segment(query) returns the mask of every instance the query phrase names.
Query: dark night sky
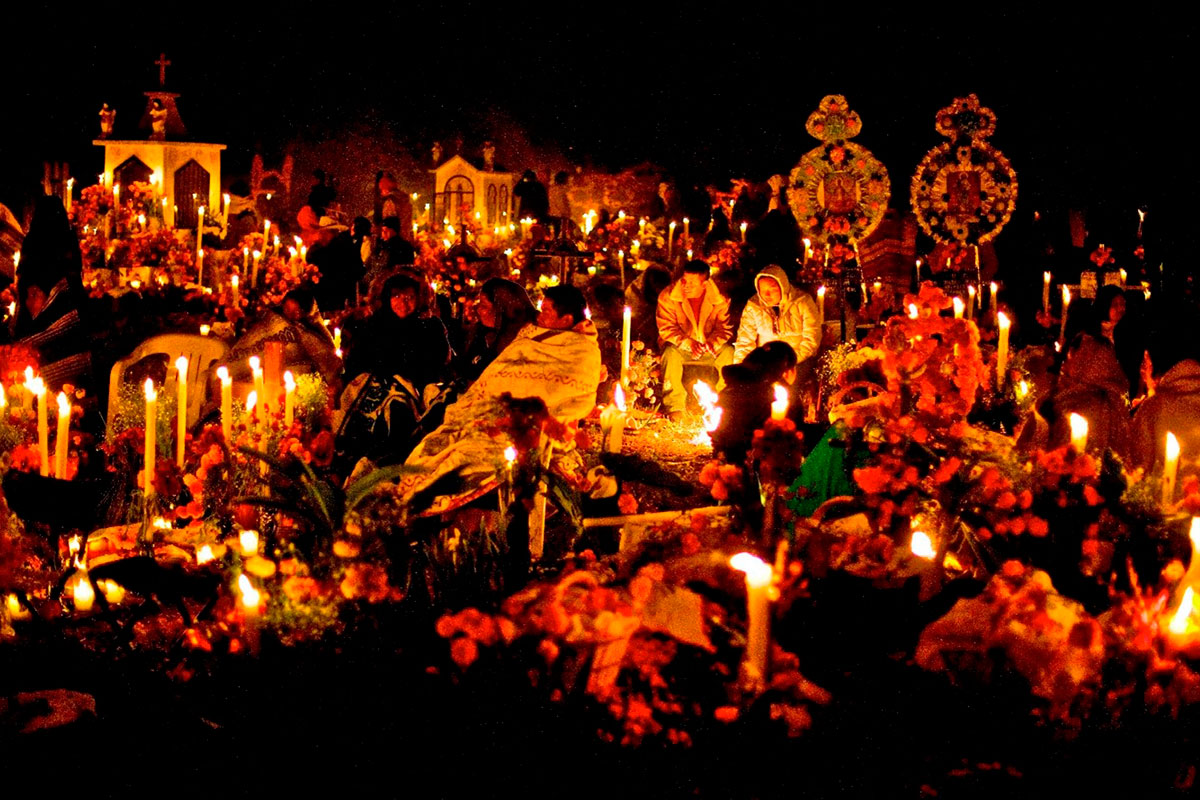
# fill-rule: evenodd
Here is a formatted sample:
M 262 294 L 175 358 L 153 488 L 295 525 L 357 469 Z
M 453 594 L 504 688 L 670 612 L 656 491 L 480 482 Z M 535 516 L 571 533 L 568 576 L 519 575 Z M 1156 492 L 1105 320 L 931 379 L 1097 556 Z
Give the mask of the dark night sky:
M 924 152 L 941 140 L 933 128 L 933 114 L 955 96 L 975 91 L 1000 117 L 993 143 L 1009 156 L 1021 179 L 1022 205 L 1162 206 L 1180 203 L 1196 180 L 1190 105 L 1197 64 L 1194 24 L 1141 3 L 1120 6 L 1120 19 L 1037 9 L 1004 11 L 984 23 L 962 18 L 962 6 L 871 16 L 865 9 L 805 16 L 789 5 L 778 9 L 729 3 L 714 11 L 687 4 L 656 10 L 646 5 L 560 3 L 550 11 L 521 13 L 508 4 L 483 5 L 461 2 L 442 5 L 294 5 L 270 11 L 250 10 L 250 4 L 197 4 L 190 19 L 143 22 L 154 6 L 140 4 L 120 30 L 68 15 L 62 7 L 36 12 L 10 27 L 0 54 L 9 95 L 0 142 L 0 202 L 20 204 L 37 179 L 43 157 L 69 161 L 81 177 L 98 171 L 99 151 L 91 146 L 101 101 L 112 102 L 127 125 L 141 115 L 143 91 L 158 83 L 154 60 L 162 49 L 172 61 L 167 88 L 184 93 L 179 108 L 197 138 L 228 143 L 227 171 L 245 170 L 256 146 L 271 154 L 296 134 L 337 128 L 350 120 L 375 119 L 424 154 L 433 132 L 453 130 L 482 109 L 499 108 L 523 125 L 535 141 L 552 142 L 578 160 L 619 167 L 651 159 L 684 176 L 710 179 L 743 175 L 756 180 L 788 169 L 815 143 L 803 130 L 804 121 L 825 93 L 843 93 L 865 121 L 857 141 L 875 151 L 892 173 L 893 195 L 905 206 L 908 178 Z

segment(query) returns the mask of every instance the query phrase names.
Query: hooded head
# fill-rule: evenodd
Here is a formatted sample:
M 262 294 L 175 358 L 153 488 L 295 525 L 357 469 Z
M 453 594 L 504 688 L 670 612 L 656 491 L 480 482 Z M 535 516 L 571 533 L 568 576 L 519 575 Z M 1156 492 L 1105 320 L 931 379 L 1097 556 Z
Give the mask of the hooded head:
M 781 306 L 790 299 L 792 288 L 784 270 L 776 265 L 769 265 L 755 277 L 755 286 L 758 299 L 764 306 L 771 307 Z

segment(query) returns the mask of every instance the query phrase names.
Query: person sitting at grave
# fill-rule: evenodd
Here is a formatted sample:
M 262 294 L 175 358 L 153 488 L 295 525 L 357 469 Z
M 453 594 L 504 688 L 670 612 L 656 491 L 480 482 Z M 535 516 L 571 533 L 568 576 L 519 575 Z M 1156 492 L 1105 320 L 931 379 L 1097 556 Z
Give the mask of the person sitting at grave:
M 708 264 L 700 260 L 694 260 L 685 264 L 682 277 L 659 295 L 656 314 L 663 369 L 663 397 L 664 411 L 673 422 L 682 419 L 686 403 L 686 392 L 682 382 L 684 365 L 700 365 L 714 367 L 719 371 L 732 362 L 734 351 L 731 341 L 732 327 L 729 315 L 729 302 L 709 279 L 710 271 Z M 723 385 L 718 378 L 718 391 Z
M 713 452 L 728 463 L 740 465 L 750 448 L 754 431 L 761 428 L 771 414 L 771 405 L 775 398 L 775 384 L 788 388 L 790 400 L 797 373 L 797 354 L 786 341 L 777 339 L 766 343 L 752 351 L 742 362 L 726 366 L 722 372 L 726 387 L 719 393 L 717 404 L 722 410 L 720 422 L 712 434 Z M 793 413 L 799 408 L 799 404 L 789 402 L 789 413 Z
M 507 434 L 498 431 L 509 412 L 506 398 L 540 398 L 552 418 L 565 424 L 584 418 L 593 409 L 602 367 L 594 324 L 586 318 L 584 297 L 578 289 L 563 285 L 547 289 L 535 324 L 527 325 L 456 402 L 446 410 L 444 423 L 425 438 L 405 462 L 421 471 L 399 479 L 399 494 L 404 499 L 426 496 L 424 507 L 413 511 L 421 514 L 445 513 L 497 487 L 503 478 L 505 461 L 504 450 L 512 443 Z
M 811 394 L 816 380 L 816 362 L 822 334 L 822 320 L 815 302 L 808 293 L 792 287 L 783 269 L 776 265 L 770 265 L 757 275 L 755 281 L 756 294 L 747 303 L 742 313 L 735 344 L 733 363 L 741 363 L 754 348 L 775 340 L 785 341 L 791 346 L 799 361 L 797 384 L 805 389 L 805 394 Z
M 391 218 L 396 218 L 396 231 L 404 238 L 410 235 L 414 211 L 410 196 L 399 191 L 397 183 L 391 173 L 386 172 L 379 178 L 380 206 L 380 216 L 376 221 L 382 224 Z M 410 260 L 402 263 L 412 263 Z
M 230 186 L 230 203 L 228 211 L 228 223 L 225 241 L 227 246 L 231 248 L 239 248 L 243 238 L 256 232 L 262 230 L 263 226 L 257 212 L 255 204 L 250 197 L 251 191 L 247 183 L 240 179 L 233 182 Z
M 288 291 L 278 310 L 266 309 L 255 318 L 253 323 L 234 345 L 227 358 L 234 380 L 249 381 L 251 377 L 247 364 L 250 356 L 261 355 L 268 342 L 280 342 L 283 347 L 283 369 L 290 370 L 296 376 L 313 373 L 319 374 L 328 385 L 335 386 L 342 369 L 341 359 L 335 353 L 333 338 L 323 323 L 312 293 L 304 287 Z
M 81 313 L 81 296 L 71 288 L 66 276 L 56 279 L 47 271 L 21 275 L 18 283 L 21 309 L 14 331 L 15 343 L 35 349 L 38 353 L 40 367 L 38 371 L 49 391 L 56 392 L 65 384 L 84 386 L 91 376 L 91 357 L 87 332 Z
M 468 383 L 477 379 L 483 371 L 517 336 L 527 325 L 536 319 L 537 312 L 523 287 L 511 281 L 500 278 L 491 278 L 482 285 L 475 309 L 478 322 L 470 334 L 458 373 Z
M 1148 471 L 1162 468 L 1167 432 L 1174 434 L 1181 448 L 1180 464 L 1194 472 L 1200 464 L 1200 349 L 1191 337 L 1180 336 L 1177 328 L 1164 326 L 1163 332 L 1156 336 L 1144 367 L 1145 379 L 1152 392 L 1137 408 L 1132 419 L 1131 463 Z M 1193 311 L 1179 319 L 1184 319 L 1195 315 Z
M 436 384 L 446 378 L 450 352 L 445 329 L 440 320 L 424 313 L 425 294 L 420 281 L 410 275 L 401 273 L 387 278 L 381 294 L 383 302 L 357 337 L 346 361 L 347 387 L 342 395 L 340 406 L 345 411 L 337 427 L 337 451 L 345 466 L 351 466 L 363 457 L 380 464 L 401 462 L 411 449 L 413 432 L 428 407 L 427 400 L 437 394 Z
M 1069 439 L 1069 415 L 1075 412 L 1089 421 L 1088 449 L 1100 452 L 1110 448 L 1123 457 L 1128 455 L 1129 437 L 1129 382 L 1117 358 L 1113 340 L 1114 330 L 1124 313 L 1125 304 L 1121 287 L 1109 285 L 1102 288 L 1097 294 L 1082 330 L 1072 342 L 1060 372 L 1052 403 L 1051 444 L 1063 444 Z
M 328 311 L 339 310 L 355 299 L 355 287 L 363 275 L 363 266 L 356 248 L 348 232 L 349 228 L 328 215 L 319 219 L 317 242 L 307 252 L 307 262 L 319 268 L 322 277 L 313 290 L 322 309 Z

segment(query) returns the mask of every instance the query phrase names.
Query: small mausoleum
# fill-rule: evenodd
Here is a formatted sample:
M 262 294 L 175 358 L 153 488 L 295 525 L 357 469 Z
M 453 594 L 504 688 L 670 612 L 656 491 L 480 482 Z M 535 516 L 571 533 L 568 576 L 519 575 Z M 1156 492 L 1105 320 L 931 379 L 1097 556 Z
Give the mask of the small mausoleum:
M 119 184 L 127 185 L 138 181 L 157 184 L 160 195 L 168 200 L 164 205 L 164 220 L 169 227 L 189 228 L 194 226 L 200 205 L 214 210 L 221 208 L 221 153 L 226 145 L 187 141 L 187 131 L 179 114 L 176 101 L 180 94 L 165 91 L 165 72 L 170 63 L 163 54 L 155 63 L 159 68 L 159 89 L 146 92 L 147 104 L 137 129 L 148 132 L 148 138 L 128 139 L 112 138 L 114 112 L 108 112 L 107 105 L 101 113 L 101 137 L 93 142 L 104 149 L 104 180 L 107 185 Z
M 495 165 L 495 148 L 488 142 L 484 144 L 482 160 L 477 164 L 457 153 L 435 167 L 435 187 L 433 219 L 437 221 L 448 220 L 452 224 L 460 224 L 465 213 L 478 219 L 481 226 L 489 229 L 509 224 L 512 211 L 512 190 L 515 183 L 515 174 Z M 435 147 L 435 154 L 441 149 Z

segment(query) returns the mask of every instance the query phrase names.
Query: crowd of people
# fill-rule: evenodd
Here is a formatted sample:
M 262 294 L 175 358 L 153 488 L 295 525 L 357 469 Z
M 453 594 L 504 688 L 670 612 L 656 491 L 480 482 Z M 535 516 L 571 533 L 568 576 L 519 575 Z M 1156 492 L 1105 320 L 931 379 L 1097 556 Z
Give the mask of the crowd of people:
M 430 278 L 417 267 L 414 243 L 407 238 L 413 209 L 390 175 L 379 174 L 376 208 L 346 225 L 336 209 L 336 186 L 321 173 L 295 223 L 322 280 L 289 292 L 281 304 L 249 320 L 231 346 L 229 361 L 235 371 L 267 341 L 282 342 L 287 367 L 320 375 L 331 391 L 340 462 L 347 473 L 361 457 L 380 464 L 409 462 L 426 466 L 431 481 L 440 471 L 472 462 L 481 474 L 494 468 L 495 454 L 471 424 L 504 394 L 541 397 L 561 421 L 580 420 L 609 395 L 620 371 L 621 309 L 632 308 L 632 336 L 657 350 L 661 366 L 661 415 L 677 423 L 687 414 L 691 385 L 700 373 L 715 384 L 725 416 L 713 436 L 715 452 L 734 463 L 744 458 L 753 432 L 768 415 L 776 383 L 787 387 L 796 421 L 818 420 L 818 359 L 830 338 L 812 287 L 796 283 L 799 228 L 779 200 L 781 183 L 768 181 L 741 271 L 717 281 L 704 257 L 648 265 L 633 274 L 623 293 L 609 278 L 550 287 L 536 303 L 525 287 L 459 248 L 448 253 L 479 278 L 476 295 L 463 305 L 431 290 Z M 1182 442 L 1185 463 L 1200 457 L 1200 362 L 1189 337 L 1173 335 L 1168 324 L 1149 325 L 1142 305 L 1130 316 L 1122 286 L 1104 286 L 1092 302 L 1072 305 L 1071 335 L 1059 360 L 1046 364 L 1040 412 L 1046 445 L 1065 440 L 1070 412 L 1088 418 L 1094 443 L 1148 469 L 1161 460 L 1164 432 L 1171 429 Z M 17 308 L 9 329 L 12 342 L 34 350 L 48 385 L 92 386 L 102 396 L 108 368 L 147 335 L 146 319 L 169 320 L 172 308 L 150 309 L 134 292 L 90 301 L 82 290 L 80 246 L 60 200 L 48 196 L 39 203 L 25 242 L 15 284 Z M 577 234 L 564 207 L 566 174 L 556 176 L 549 192 L 530 171 L 514 190 L 519 212 L 546 224 L 552 238 Z M 733 207 L 709 199 L 710 233 L 732 240 L 731 218 L 749 213 L 756 197 L 743 190 Z M 345 311 L 345 352 L 339 354 L 322 315 Z M 656 199 L 665 214 L 678 209 L 680 197 L 667 186 Z M 254 208 L 239 205 L 231 229 Z

